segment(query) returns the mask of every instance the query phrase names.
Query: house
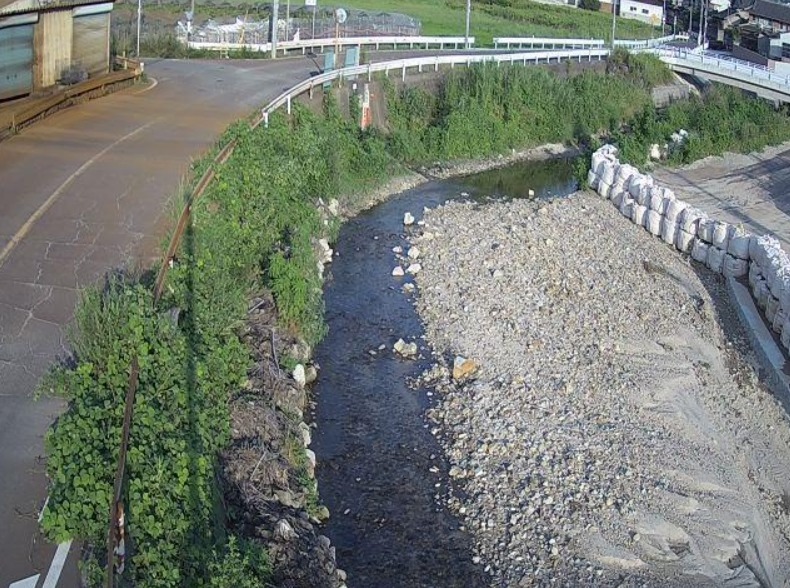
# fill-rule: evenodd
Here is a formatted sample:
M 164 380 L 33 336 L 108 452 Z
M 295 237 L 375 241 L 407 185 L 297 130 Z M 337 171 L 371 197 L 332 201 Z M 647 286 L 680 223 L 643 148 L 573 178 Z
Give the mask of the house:
M 626 18 L 631 18 L 641 20 L 654 26 L 660 26 L 664 18 L 665 0 L 621 0 L 618 4 L 619 12 L 619 16 Z
M 754 4 L 748 9 L 751 18 L 751 22 L 759 26 L 762 31 L 766 33 L 780 33 L 790 31 L 790 5 L 766 0 L 755 0 Z
M 0 100 L 21 96 L 54 86 L 60 82 L 69 83 L 108 72 L 110 60 L 110 15 L 113 5 L 112 1 L 92 0 L 0 0 Z

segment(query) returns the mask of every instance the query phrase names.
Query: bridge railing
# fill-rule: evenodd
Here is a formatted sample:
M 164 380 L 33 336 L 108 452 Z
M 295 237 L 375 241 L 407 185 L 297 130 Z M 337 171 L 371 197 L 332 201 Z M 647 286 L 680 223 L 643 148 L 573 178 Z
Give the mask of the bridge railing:
M 605 47 L 605 41 L 601 39 L 576 39 L 570 38 L 566 39 L 558 38 L 528 37 L 495 37 L 493 40 L 496 49 L 509 49 L 513 48 L 524 49 L 579 49 L 590 48 L 599 49 Z
M 654 39 L 634 40 L 616 40 L 614 46 L 632 50 L 654 48 L 676 41 L 688 40 L 690 38 L 685 34 L 680 34 L 676 35 L 670 35 L 659 37 Z
M 697 52 L 675 48 L 663 47 L 651 50 L 664 62 L 673 65 L 691 67 L 712 73 L 722 73 L 727 72 L 740 79 L 768 87 L 778 87 L 785 91 L 790 87 L 790 77 L 776 72 L 767 67 L 724 55 L 705 52 Z
M 606 49 L 576 49 L 497 54 L 478 54 L 444 55 L 388 61 L 344 68 L 323 73 L 310 78 L 285 91 L 266 106 L 261 112 L 261 118 L 253 124 L 253 128 L 261 123 L 268 124 L 268 116 L 277 109 L 285 106 L 290 115 L 292 99 L 300 95 L 312 92 L 315 87 L 328 83 L 364 76 L 371 80 L 374 73 L 382 72 L 389 77 L 390 72 L 397 71 L 404 81 L 408 70 L 423 71 L 427 68 L 437 72 L 440 66 L 468 66 L 475 63 L 542 64 L 558 63 L 564 61 L 586 61 L 601 60 L 607 57 L 610 52 Z
M 281 41 L 277 43 L 277 51 L 284 55 L 290 51 L 301 51 L 303 55 L 309 50 L 324 52 L 327 48 L 332 49 L 337 45 L 343 47 L 365 47 L 378 50 L 384 47 L 411 49 L 450 48 L 457 49 L 466 47 L 467 37 L 431 36 L 374 36 L 370 37 L 354 37 L 309 39 L 294 41 Z M 236 43 L 220 43 L 196 41 L 190 41 L 188 45 L 192 49 L 201 49 L 215 51 L 236 51 L 244 49 L 255 52 L 271 52 L 271 43 L 256 44 Z M 469 36 L 468 41 L 470 47 L 474 46 L 475 38 Z

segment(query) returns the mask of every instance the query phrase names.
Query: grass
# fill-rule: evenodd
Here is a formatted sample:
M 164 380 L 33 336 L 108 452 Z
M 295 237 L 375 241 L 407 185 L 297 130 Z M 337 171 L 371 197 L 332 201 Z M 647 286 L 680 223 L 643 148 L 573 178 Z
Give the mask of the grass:
M 526 0 L 487 0 L 473 1 L 469 35 L 476 37 L 476 47 L 492 45 L 494 36 L 521 36 L 611 39 L 611 15 L 560 5 L 548 5 Z M 463 36 L 465 28 L 465 0 L 343 0 L 337 6 L 374 12 L 398 12 L 421 20 L 423 36 Z M 266 12 L 259 9 L 261 5 L 251 0 L 236 0 L 228 2 L 197 0 L 197 21 L 207 18 L 230 17 L 245 13 L 249 6 L 249 16 L 256 19 L 265 18 Z M 660 29 L 635 20 L 620 18 L 617 24 L 617 39 L 644 39 L 660 35 Z M 146 7 L 146 14 L 152 19 L 183 19 L 183 10 L 188 8 L 186 2 L 166 2 Z M 118 16 L 134 10 L 134 5 L 123 1 L 116 6 Z M 291 5 L 292 11 L 302 7 L 302 3 L 295 0 Z M 281 2 L 281 15 L 285 14 L 285 5 Z M 331 8 L 330 4 L 324 4 L 321 9 Z
M 476 45 L 492 45 L 494 36 L 534 36 L 538 37 L 611 38 L 611 16 L 603 13 L 593 12 L 567 6 L 541 4 L 527 0 L 489 0 L 485 2 L 473 1 L 470 28 L 470 34 L 476 38 Z M 465 2 L 461 0 L 348 0 L 342 6 L 373 11 L 399 12 L 421 19 L 424 35 L 463 35 L 465 26 Z M 628 39 L 647 38 L 657 34 L 658 29 L 634 20 L 618 19 L 618 38 Z

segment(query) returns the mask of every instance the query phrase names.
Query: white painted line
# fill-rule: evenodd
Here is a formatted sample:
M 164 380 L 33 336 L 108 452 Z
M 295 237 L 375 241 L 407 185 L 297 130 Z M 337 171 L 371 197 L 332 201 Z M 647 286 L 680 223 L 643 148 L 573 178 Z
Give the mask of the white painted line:
M 67 542 L 59 544 L 43 585 L 42 588 L 56 588 L 60 576 L 66 561 L 72 542 L 72 540 L 67 541 Z
M 44 505 L 42 507 L 38 517 L 38 521 L 39 525 L 41 523 L 50 497 L 47 495 Z
M 157 86 L 159 82 L 158 80 L 154 78 L 149 76 L 149 78 L 147 78 L 153 82 L 147 87 L 139 91 L 134 93 L 134 95 L 138 95 L 142 94 L 151 90 Z
M 123 142 L 131 138 L 156 122 L 157 121 L 150 121 L 119 139 L 92 157 L 67 178 L 28 219 L 16 233 L 12 236 L 10 240 L 0 252 L 0 268 L 11 252 L 29 232 L 35 224 L 55 202 L 65 189 L 78 177 L 94 163 L 109 151 Z
M 40 574 L 36 574 L 36 575 L 14 582 L 10 584 L 9 588 L 36 588 Z

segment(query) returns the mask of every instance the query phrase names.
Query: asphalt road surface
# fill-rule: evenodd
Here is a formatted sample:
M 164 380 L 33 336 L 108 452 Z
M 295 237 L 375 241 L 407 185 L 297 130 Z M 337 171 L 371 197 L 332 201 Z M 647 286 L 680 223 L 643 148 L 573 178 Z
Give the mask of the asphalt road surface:
M 46 498 L 43 437 L 63 406 L 55 399 L 34 400 L 32 396 L 40 378 L 53 361 L 67 352 L 64 327 L 70 321 L 80 288 L 101 279 L 109 269 L 135 262 L 146 263 L 153 255 L 169 223 L 168 200 L 174 194 L 193 157 L 203 153 L 229 124 L 259 107 L 316 69 L 312 60 L 300 57 L 275 61 L 159 61 L 146 63 L 146 71 L 156 85 L 147 89 L 141 86 L 61 112 L 0 144 L 0 588 L 38 574 L 38 579 L 18 584 L 15 588 L 52 587 L 57 573 L 56 548 L 39 536 L 37 518 Z M 70 553 L 58 586 L 77 586 L 76 554 Z M 63 547 L 57 560 L 67 553 Z

